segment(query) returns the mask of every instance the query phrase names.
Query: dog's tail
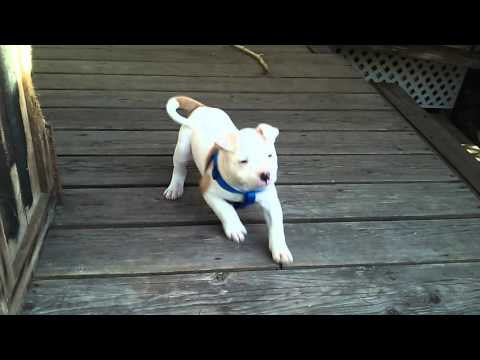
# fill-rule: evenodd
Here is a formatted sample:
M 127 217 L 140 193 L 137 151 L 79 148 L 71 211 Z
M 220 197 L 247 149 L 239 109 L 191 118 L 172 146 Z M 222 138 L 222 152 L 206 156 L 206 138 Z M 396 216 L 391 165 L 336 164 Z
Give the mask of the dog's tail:
M 187 121 L 188 119 L 178 114 L 177 110 L 180 109 L 184 110 L 188 113 L 188 117 L 196 109 L 199 107 L 204 106 L 203 104 L 191 98 L 183 96 L 176 96 L 178 97 L 173 97 L 169 99 L 166 106 L 166 110 L 169 116 L 176 122 L 180 124 L 189 127 L 193 125 Z

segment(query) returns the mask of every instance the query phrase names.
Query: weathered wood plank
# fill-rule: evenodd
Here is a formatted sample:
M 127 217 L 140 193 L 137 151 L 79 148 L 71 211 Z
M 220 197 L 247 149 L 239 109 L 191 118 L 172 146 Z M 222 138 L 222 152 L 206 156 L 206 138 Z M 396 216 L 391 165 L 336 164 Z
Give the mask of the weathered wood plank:
M 380 217 L 419 217 L 480 215 L 480 201 L 463 183 L 433 183 L 389 184 L 295 185 L 278 185 L 279 196 L 282 204 L 286 222 L 297 221 L 328 220 L 334 218 L 350 219 Z M 66 189 L 64 195 L 64 204 L 57 212 L 55 222 L 56 226 L 89 226 L 174 224 L 218 222 L 212 211 L 205 204 L 197 188 L 187 188 L 181 201 L 167 201 L 162 194 L 164 188 L 157 188 L 76 189 Z M 246 222 L 263 222 L 263 215 L 256 206 L 239 211 L 241 218 Z
M 336 155 L 314 156 L 279 156 L 279 184 L 305 184 L 345 182 L 449 181 L 458 180 L 457 176 L 435 155 Z M 171 178 L 172 168 L 172 158 L 168 156 L 97 157 L 87 156 L 79 157 L 62 157 L 58 160 L 64 186 L 68 187 L 75 186 L 163 186 L 168 185 Z M 186 184 L 196 186 L 199 182 L 199 174 L 194 164 L 190 165 Z
M 115 48 L 88 49 L 84 48 L 34 48 L 33 56 L 35 61 L 40 60 L 77 60 L 100 61 L 131 61 L 154 62 L 208 63 L 225 64 L 246 64 L 256 62 L 251 57 L 231 46 L 219 49 L 195 49 L 187 48 L 166 50 L 162 49 L 137 49 Z M 337 54 L 322 53 L 317 55 L 309 52 L 281 52 L 274 50 L 263 50 L 264 57 L 268 63 L 289 63 L 300 64 L 311 63 L 321 65 L 350 65 L 347 61 Z
M 329 268 L 302 270 L 191 274 L 187 275 L 162 275 L 137 277 L 97 278 L 35 281 L 28 298 L 24 314 L 480 314 L 480 263 L 462 264 L 447 264 L 396 266 Z
M 264 224 L 248 225 L 248 235 L 244 243 L 239 247 L 224 237 L 220 226 L 186 226 L 162 228 L 90 229 L 75 230 L 54 229 L 49 232 L 36 273 L 36 278 L 64 276 L 113 275 L 213 271 L 226 271 L 232 269 L 276 269 L 268 249 L 267 232 Z M 285 234 L 295 261 L 289 268 L 298 267 L 407 263 L 420 263 L 452 261 L 472 261 L 480 259 L 480 244 L 477 239 L 480 228 L 479 219 L 450 219 L 450 220 L 358 222 L 307 224 L 285 224 Z
M 17 314 L 20 310 L 32 279 L 43 243 L 52 220 L 54 213 L 55 201 L 52 197 L 48 201 L 46 195 L 42 194 L 42 201 L 46 208 L 36 208 L 41 215 L 33 219 L 29 226 L 34 229 L 27 236 L 20 251 L 21 255 L 14 261 L 14 267 L 18 267 L 19 275 L 13 296 L 10 306 L 9 313 L 13 314 Z
M 255 110 L 249 111 L 227 110 L 228 114 L 239 128 L 248 127 L 254 127 L 261 123 L 265 122 L 277 127 L 281 130 L 348 130 L 366 131 L 377 130 L 412 130 L 403 117 L 395 111 L 364 111 L 360 110 L 342 111 L 281 111 Z M 122 109 L 68 108 L 50 108 L 43 110 L 47 119 L 57 130 L 67 129 L 88 130 L 110 129 L 115 130 L 178 130 L 178 124 L 171 120 L 164 109 Z
M 190 92 L 186 94 L 209 106 L 225 109 L 272 110 L 324 110 L 328 109 L 337 110 L 391 110 L 392 106 L 382 97 L 377 94 L 333 94 L 329 93 L 321 94 L 316 93 L 302 94 L 290 94 L 280 93 L 276 94 L 264 93 L 201 93 Z M 79 90 L 40 90 L 39 97 L 43 107 L 96 107 L 119 108 L 158 108 L 163 109 L 168 99 L 177 94 L 170 92 L 144 91 Z
M 35 45 L 35 49 L 47 49 L 45 48 L 58 49 L 109 49 L 113 50 L 126 49 L 133 51 L 144 49 L 148 50 L 163 51 L 167 52 L 172 51 L 179 51 L 187 49 L 195 51 L 219 51 L 232 48 L 232 45 L 137 45 L 99 45 L 95 44 L 93 45 Z M 244 45 L 253 51 L 264 52 L 293 53 L 308 53 L 309 51 L 306 45 Z
M 339 132 L 293 132 L 280 135 L 277 141 L 277 153 L 281 155 L 293 154 L 297 155 L 316 154 L 428 154 L 433 152 L 424 141 L 414 132 L 352 132 L 343 131 Z M 62 155 L 173 155 L 179 132 L 169 131 L 56 131 L 57 154 Z
M 230 64 L 208 63 L 182 63 L 178 62 L 160 63 L 137 62 L 101 61 L 69 60 L 35 60 L 33 68 L 35 73 L 101 74 L 136 75 L 169 75 L 192 76 L 221 76 L 240 77 L 263 76 L 263 70 L 254 60 L 249 63 Z M 313 63 L 307 62 L 298 66 L 292 66 L 292 63 L 269 63 L 270 71 L 270 76 L 291 77 L 317 77 L 332 78 L 336 77 L 345 78 L 361 78 L 360 74 L 350 66 L 340 64 L 338 65 L 328 65 L 320 66 Z
M 310 78 L 255 78 L 253 83 L 251 78 L 215 77 L 197 77 L 193 82 L 191 77 L 173 76 L 114 75 L 63 74 L 36 74 L 34 78 L 36 88 L 40 90 L 45 89 L 53 90 L 57 89 L 66 90 L 76 89 L 81 90 L 126 90 L 181 91 L 190 92 L 194 91 L 221 92 L 252 92 L 259 93 L 263 92 L 286 93 L 322 93 L 326 92 L 335 93 L 377 93 L 372 86 L 362 79 L 332 79 Z
M 329 46 L 321 45 L 310 45 L 307 47 L 311 50 L 310 51 L 316 54 L 322 54 L 329 53 L 333 53 L 333 49 Z
M 5 315 L 8 311 L 8 305 L 12 292 L 15 282 L 14 274 L 13 273 L 11 255 L 9 251 L 8 242 L 9 239 L 7 230 L 4 225 L 4 212 L 3 205 L 0 205 L 0 314 L 4 313 Z

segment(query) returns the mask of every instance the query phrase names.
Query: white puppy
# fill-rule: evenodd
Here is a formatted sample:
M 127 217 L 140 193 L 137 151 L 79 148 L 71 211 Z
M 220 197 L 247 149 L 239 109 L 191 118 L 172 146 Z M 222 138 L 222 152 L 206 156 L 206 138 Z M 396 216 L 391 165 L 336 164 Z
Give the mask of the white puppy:
M 247 232 L 235 209 L 257 203 L 262 207 L 269 233 L 269 247 L 274 261 L 283 264 L 291 263 L 293 259 L 285 240 L 282 209 L 275 186 L 277 175 L 277 158 L 274 143 L 279 133 L 278 129 L 266 124 L 259 124 L 256 129 L 250 128 L 238 130 L 226 113 L 220 109 L 208 107 L 191 98 L 181 96 L 172 98 L 167 102 L 166 111 L 172 119 L 181 125 L 173 159 L 174 167 L 171 182 L 163 194 L 167 199 L 174 200 L 183 195 L 188 162 L 193 159 L 202 176 L 200 186 L 204 199 L 221 221 L 227 237 L 236 242 L 243 241 Z M 177 113 L 178 108 L 188 112 L 188 119 Z

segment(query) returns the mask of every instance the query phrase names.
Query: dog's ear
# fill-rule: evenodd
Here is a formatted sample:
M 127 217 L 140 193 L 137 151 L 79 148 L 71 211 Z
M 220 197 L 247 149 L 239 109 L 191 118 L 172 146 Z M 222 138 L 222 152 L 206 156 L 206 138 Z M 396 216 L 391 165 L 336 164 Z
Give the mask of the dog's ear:
M 275 127 L 273 127 L 267 124 L 262 124 L 257 125 L 256 131 L 267 141 L 274 143 L 279 134 L 279 129 Z
M 238 133 L 229 133 L 225 135 L 224 135 L 216 140 L 215 144 L 220 148 L 226 151 L 234 152 L 232 151 L 234 151 L 237 144 L 238 138 Z

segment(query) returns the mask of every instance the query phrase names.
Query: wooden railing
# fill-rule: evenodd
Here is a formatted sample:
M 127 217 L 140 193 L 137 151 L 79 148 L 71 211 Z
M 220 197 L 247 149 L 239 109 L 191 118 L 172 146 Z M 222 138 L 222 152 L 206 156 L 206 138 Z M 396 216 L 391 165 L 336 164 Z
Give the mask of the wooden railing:
M 30 46 L 16 45 L 0 45 L 0 203 L 0 313 L 18 313 L 42 244 L 43 237 L 53 216 L 53 210 L 60 194 L 60 182 L 57 173 L 52 131 L 44 119 L 33 85 L 31 75 L 32 69 L 31 50 Z

